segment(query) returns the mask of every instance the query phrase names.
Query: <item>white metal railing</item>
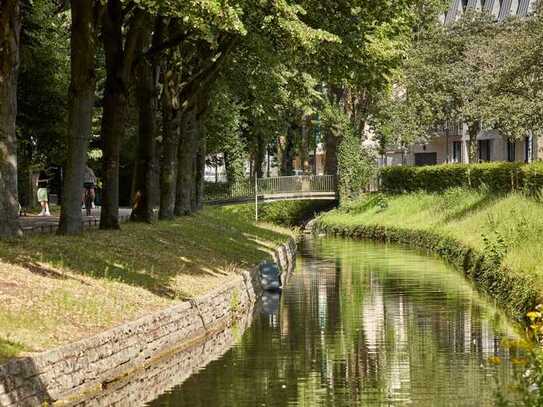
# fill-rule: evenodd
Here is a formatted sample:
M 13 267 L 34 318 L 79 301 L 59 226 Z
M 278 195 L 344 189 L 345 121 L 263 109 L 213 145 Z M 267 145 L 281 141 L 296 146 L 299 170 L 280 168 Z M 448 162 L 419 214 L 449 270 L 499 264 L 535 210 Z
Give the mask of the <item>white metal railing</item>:
M 255 220 L 258 221 L 258 201 L 261 196 L 265 201 L 267 198 L 274 197 L 277 199 L 290 199 L 294 196 L 306 197 L 317 194 L 321 196 L 330 195 L 335 197 L 336 191 L 336 177 L 332 175 L 314 176 L 316 175 L 305 175 L 301 176 L 290 176 L 278 177 L 255 179 L 254 189 L 255 205 Z
M 332 193 L 336 191 L 336 177 L 332 175 L 314 176 L 316 175 L 305 175 L 301 176 L 290 176 L 266 178 L 257 179 L 255 185 L 257 193 L 261 195 L 281 194 L 294 193 L 328 192 Z

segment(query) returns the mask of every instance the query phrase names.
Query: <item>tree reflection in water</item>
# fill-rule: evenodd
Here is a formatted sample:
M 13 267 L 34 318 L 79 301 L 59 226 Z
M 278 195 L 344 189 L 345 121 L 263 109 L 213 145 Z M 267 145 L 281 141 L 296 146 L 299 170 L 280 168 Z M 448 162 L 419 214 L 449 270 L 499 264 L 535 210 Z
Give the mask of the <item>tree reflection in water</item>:
M 279 297 L 267 297 L 253 325 L 226 355 L 151 404 L 155 406 L 351 406 L 356 405 L 473 406 L 492 405 L 496 376 L 505 385 L 512 380 L 509 351 L 499 345 L 504 337 L 515 337 L 516 333 L 504 316 L 480 297 L 463 277 L 439 260 L 410 250 L 376 244 L 332 239 L 305 241 L 295 272 L 283 294 L 278 308 Z M 496 367 L 487 362 L 490 356 L 498 356 L 506 362 Z

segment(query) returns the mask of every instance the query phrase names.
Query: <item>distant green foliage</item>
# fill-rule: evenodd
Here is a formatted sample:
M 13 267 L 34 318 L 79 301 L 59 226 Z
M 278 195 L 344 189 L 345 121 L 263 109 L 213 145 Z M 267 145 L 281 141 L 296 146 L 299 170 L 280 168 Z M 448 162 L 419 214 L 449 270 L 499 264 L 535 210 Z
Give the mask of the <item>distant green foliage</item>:
M 335 105 L 327 104 L 325 107 L 322 119 L 323 128 L 327 129 L 329 134 L 326 137 L 338 137 L 340 140 L 337 153 L 338 175 L 338 189 L 341 203 L 343 204 L 357 197 L 366 190 L 369 182 L 372 177 L 376 172 L 376 162 L 374 154 L 371 150 L 363 147 L 359 136 L 354 128 L 352 123 L 345 113 Z
M 66 128 L 67 124 L 67 99 L 69 80 L 69 35 L 67 17 L 64 13 L 57 13 L 55 3 L 49 0 L 37 0 L 23 7 L 23 30 L 21 36 L 21 61 L 18 84 L 18 109 L 17 122 L 19 159 L 24 166 L 39 165 L 58 164 L 64 162 Z
M 385 191 L 395 193 L 419 191 L 437 192 L 456 187 L 467 187 L 486 190 L 491 193 L 507 193 L 513 191 L 523 191 L 532 196 L 540 196 L 543 188 L 543 165 L 540 163 L 528 164 L 496 162 L 470 165 L 464 164 L 450 164 L 420 167 L 407 166 L 389 167 L 381 170 L 381 178 L 382 186 Z
M 339 188 L 340 200 L 344 202 L 355 198 L 365 191 L 372 177 L 376 172 L 375 158 L 372 152 L 360 145 L 360 140 L 352 130 L 348 129 L 344 134 L 338 149 L 338 160 Z
M 266 222 L 289 227 L 298 226 L 309 220 L 321 212 L 332 209 L 335 204 L 328 201 L 284 201 L 280 202 L 267 203 L 259 206 L 259 221 Z M 255 215 L 255 207 L 251 204 L 236 206 L 235 209 L 236 213 L 246 220 L 253 220 Z

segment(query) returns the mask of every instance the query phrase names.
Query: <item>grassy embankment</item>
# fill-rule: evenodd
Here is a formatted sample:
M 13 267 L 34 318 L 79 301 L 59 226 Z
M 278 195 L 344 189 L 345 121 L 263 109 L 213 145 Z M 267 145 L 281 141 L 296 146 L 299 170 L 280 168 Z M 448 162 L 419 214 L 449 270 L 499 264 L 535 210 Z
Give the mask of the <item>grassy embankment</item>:
M 482 191 L 454 188 L 441 193 L 416 192 L 400 195 L 371 195 L 344 207 L 326 214 L 319 219 L 317 227 L 324 231 L 347 236 L 397 242 L 425 249 L 440 255 L 454 264 L 475 281 L 480 288 L 496 299 L 499 304 L 517 318 L 521 318 L 541 300 L 543 291 L 543 207 L 541 203 L 520 193 L 513 193 L 506 195 L 493 195 Z
M 221 285 L 242 269 L 249 269 L 265 258 L 269 258 L 273 249 L 293 234 L 290 230 L 265 224 L 254 225 L 249 215 L 250 210 L 242 206 L 233 207 L 207 208 L 198 215 L 156 225 L 125 224 L 121 231 L 90 231 L 78 237 L 67 237 L 51 235 L 36 236 L 10 241 L 0 241 L 0 361 L 26 352 L 39 351 L 88 336 L 170 305 L 177 301 L 197 296 Z

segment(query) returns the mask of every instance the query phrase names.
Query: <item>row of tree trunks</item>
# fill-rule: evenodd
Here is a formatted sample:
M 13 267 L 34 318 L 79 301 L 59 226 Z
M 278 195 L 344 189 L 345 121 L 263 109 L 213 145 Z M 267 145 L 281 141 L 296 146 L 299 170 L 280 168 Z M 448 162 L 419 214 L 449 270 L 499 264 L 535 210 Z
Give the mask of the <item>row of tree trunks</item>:
M 19 50 L 21 23 L 20 6 L 18 0 L 2 0 L 0 4 L 0 192 L 0 236 L 13 236 L 21 233 L 18 217 L 18 211 L 16 129 L 17 101 L 17 74 L 19 62 Z
M 197 105 L 193 105 L 183 112 L 181 123 L 181 135 L 178 150 L 178 168 L 176 192 L 175 213 L 176 216 L 185 216 L 192 214 L 192 195 L 194 192 L 194 160 L 197 150 L 197 131 L 196 127 L 197 113 Z
M 160 178 L 160 204 L 159 219 L 170 220 L 175 217 L 175 209 L 178 163 L 177 157 L 179 148 L 180 134 L 181 114 L 178 97 L 178 72 L 174 67 L 166 66 L 163 73 L 163 80 L 164 88 L 162 96 L 162 148 Z
M 63 191 L 64 191 L 59 228 L 59 234 L 77 234 L 81 232 L 82 228 L 81 195 L 85 167 L 87 160 L 87 152 L 92 126 L 92 113 L 94 104 L 96 80 L 95 71 L 96 39 L 96 30 L 98 14 L 98 6 L 94 0 L 82 0 L 72 3 L 71 10 L 72 21 L 71 38 L 71 79 L 69 91 L 68 144 Z
M 147 17 L 143 11 L 139 10 L 135 12 L 131 20 L 125 37 L 123 28 L 124 20 L 122 4 L 121 0 L 108 0 L 105 12 L 102 19 L 102 33 L 106 62 L 106 80 L 103 103 L 103 113 L 101 127 L 103 150 L 103 190 L 100 224 L 100 229 L 119 229 L 119 182 L 120 148 L 125 135 L 128 114 L 129 86 L 132 76 L 133 67 L 137 51 L 141 45 L 142 36 L 150 35 L 150 29 L 145 23 Z
M 156 216 L 159 192 L 156 188 L 158 181 L 156 167 L 157 147 L 156 140 L 157 136 L 158 104 L 158 82 L 160 69 L 157 58 L 142 57 L 138 63 L 136 77 L 136 92 L 139 115 L 138 130 L 138 148 L 134 175 L 135 179 L 134 188 L 135 194 L 133 198 L 134 204 L 131 216 L 131 221 L 146 222 L 151 223 L 156 221 Z M 152 43 L 156 44 L 162 40 L 163 24 L 162 18 L 158 18 L 154 28 Z M 142 48 L 147 50 L 151 44 L 148 37 Z

